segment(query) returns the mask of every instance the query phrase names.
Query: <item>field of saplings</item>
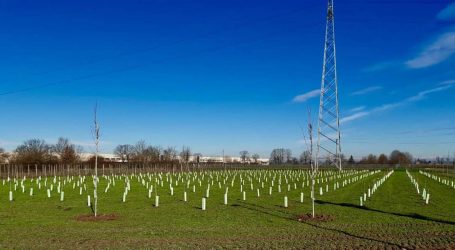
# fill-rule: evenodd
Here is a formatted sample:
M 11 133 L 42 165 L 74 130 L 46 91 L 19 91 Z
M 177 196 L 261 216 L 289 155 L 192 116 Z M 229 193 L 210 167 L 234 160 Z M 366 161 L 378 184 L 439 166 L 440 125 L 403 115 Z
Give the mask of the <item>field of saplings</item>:
M 100 174 L 97 179 L 90 175 L 45 175 L 29 177 L 11 176 L 3 178 L 0 183 L 0 248 L 97 248 L 307 248 L 432 248 L 455 248 L 455 177 L 445 172 L 424 169 L 332 170 L 320 170 L 314 182 L 315 217 L 312 216 L 311 178 L 308 170 L 264 170 L 229 170 L 182 172 L 139 172 L 128 174 Z M 94 203 L 94 184 L 97 180 L 98 187 L 97 217 L 93 217 Z

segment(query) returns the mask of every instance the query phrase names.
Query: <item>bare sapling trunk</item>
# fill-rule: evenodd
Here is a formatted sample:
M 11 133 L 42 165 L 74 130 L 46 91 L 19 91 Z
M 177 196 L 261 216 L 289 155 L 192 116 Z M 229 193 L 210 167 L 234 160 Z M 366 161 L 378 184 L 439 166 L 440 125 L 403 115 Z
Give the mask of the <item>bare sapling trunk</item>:
M 98 162 L 99 146 L 100 136 L 100 128 L 97 119 L 97 105 L 95 105 L 94 114 L 94 128 L 93 133 L 95 145 L 95 172 L 93 180 L 94 186 L 94 215 L 96 218 L 97 214 L 97 210 L 98 198 L 97 194 L 98 178 L 97 168 Z
M 310 167 L 311 189 L 312 211 L 312 216 L 314 219 L 315 215 L 315 179 L 318 173 L 318 160 L 314 159 L 313 138 L 313 129 L 311 115 L 311 111 L 309 107 L 308 108 L 308 118 L 307 127 L 308 139 L 305 135 L 305 132 L 303 131 L 304 140 L 310 157 L 309 156 Z

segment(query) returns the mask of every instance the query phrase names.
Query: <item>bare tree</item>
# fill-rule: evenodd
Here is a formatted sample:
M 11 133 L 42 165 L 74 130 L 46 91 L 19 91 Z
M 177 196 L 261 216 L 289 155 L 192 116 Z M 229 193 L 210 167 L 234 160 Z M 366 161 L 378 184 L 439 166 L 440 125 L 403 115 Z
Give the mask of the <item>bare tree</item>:
M 249 152 L 245 150 L 241 151 L 240 152 L 240 158 L 243 164 L 244 163 L 248 160 L 249 160 Z
M 175 147 L 168 146 L 164 151 L 163 149 L 163 157 L 165 161 L 175 161 L 177 158 L 177 151 Z
M 373 154 L 369 154 L 369 155 L 361 160 L 361 163 L 368 164 L 376 164 L 377 162 L 377 157 Z
M 305 150 L 305 152 L 304 150 L 300 156 L 300 162 L 303 164 L 307 164 L 309 163 L 311 159 L 311 155 L 309 151 L 310 150 Z
M 270 158 L 270 162 L 273 164 L 280 164 L 291 163 L 292 161 L 292 152 L 290 149 L 280 148 L 276 148 L 278 149 L 273 149 Z
M 303 138 L 304 136 L 305 145 L 310 156 L 310 160 L 309 161 L 311 169 L 310 171 L 311 185 L 311 189 L 312 209 L 312 216 L 314 219 L 315 215 L 315 180 L 318 174 L 318 163 L 317 159 L 313 160 L 314 156 L 313 141 L 313 128 L 312 124 L 311 111 L 309 107 L 308 108 L 308 116 L 307 129 L 308 139 L 302 128 Z
M 412 155 L 410 153 L 406 152 L 402 152 L 398 150 L 395 150 L 391 152 L 389 159 L 389 163 L 392 164 L 398 164 L 402 165 L 411 164 L 413 159 Z
M 285 163 L 291 163 L 292 161 L 292 151 L 290 149 L 286 149 L 285 152 Z
M 182 165 L 183 163 L 188 171 L 189 171 L 189 164 L 188 164 L 190 160 L 191 156 L 191 151 L 190 147 L 183 146 L 182 149 L 182 151 L 180 153 L 180 159 Z M 182 169 L 181 170 L 182 172 Z
M 144 140 L 141 140 L 137 142 L 131 151 L 132 151 L 132 158 L 134 158 L 134 161 L 144 163 L 146 162 L 146 153 L 147 145 Z
M 385 154 L 381 154 L 378 158 L 377 163 L 380 164 L 386 164 L 388 163 L 388 159 L 386 155 Z
M 61 137 L 60 137 L 57 142 L 52 148 L 53 152 L 58 155 L 60 163 L 67 164 L 71 164 L 77 162 L 79 159 L 78 149 L 74 144 L 70 143 L 69 139 Z
M 202 154 L 200 153 L 195 153 L 194 156 L 194 162 L 196 162 L 196 168 L 199 169 L 199 165 L 200 163 L 202 158 Z
M 15 150 L 15 154 L 14 161 L 18 163 L 29 164 L 39 164 L 52 163 L 58 161 L 52 154 L 51 146 L 47 144 L 44 140 L 36 139 L 31 139 L 24 142 L 23 144 L 18 146 Z
M 0 148 L 0 163 L 2 164 L 6 163 L 9 159 L 10 156 L 9 153 L 5 152 L 6 151 L 2 148 Z
M 118 145 L 114 150 L 114 154 L 121 158 L 122 162 L 126 162 L 130 161 L 134 154 L 135 148 L 134 146 L 127 144 L 121 144 L 123 145 Z
M 95 174 L 93 184 L 94 182 L 94 215 L 96 218 L 97 214 L 97 207 L 98 199 L 97 195 L 98 177 L 97 171 L 98 159 L 99 148 L 100 136 L 100 127 L 97 118 L 97 105 L 96 103 L 94 110 L 94 124 L 93 131 L 92 131 L 94 139 L 95 145 Z
M 148 146 L 145 150 L 144 154 L 146 159 L 146 162 L 156 162 L 160 161 L 160 157 L 162 149 L 160 147 L 156 146 Z
M 349 158 L 349 160 L 347 162 L 352 165 L 353 164 L 355 164 L 355 161 L 352 154 Z
M 259 158 L 260 158 L 259 154 L 255 153 L 257 154 L 253 154 L 251 158 L 253 159 L 254 163 L 258 163 Z

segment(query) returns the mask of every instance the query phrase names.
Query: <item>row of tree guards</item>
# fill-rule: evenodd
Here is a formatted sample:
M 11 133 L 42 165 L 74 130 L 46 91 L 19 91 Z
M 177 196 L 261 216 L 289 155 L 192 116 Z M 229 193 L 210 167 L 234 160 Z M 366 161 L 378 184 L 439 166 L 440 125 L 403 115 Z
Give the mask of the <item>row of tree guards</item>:
M 77 193 L 82 197 L 86 196 L 87 206 L 95 208 L 98 194 L 96 190 L 97 184 L 92 187 L 91 183 L 101 183 L 103 188 L 99 194 L 107 195 L 110 189 L 116 186 L 124 189 L 122 203 L 127 202 L 127 195 L 132 190 L 141 192 L 147 190 L 149 199 L 155 198 L 154 206 L 158 207 L 160 203 L 160 196 L 183 196 L 184 202 L 202 195 L 201 206 L 202 210 L 206 210 L 209 197 L 222 200 L 224 205 L 228 205 L 230 197 L 236 197 L 235 193 L 240 192 L 241 200 L 245 201 L 251 197 L 271 196 L 276 193 L 283 195 L 283 207 L 288 207 L 288 201 L 304 203 L 304 187 L 314 189 L 314 185 L 318 186 L 316 195 L 322 195 L 332 190 L 336 190 L 378 173 L 381 170 L 347 170 L 339 171 L 329 170 L 320 172 L 313 177 L 308 170 L 269 170 L 257 169 L 255 170 L 218 171 L 172 173 L 168 172 L 131 174 L 127 175 L 108 175 L 98 178 L 94 176 L 54 176 L 31 178 L 24 177 L 19 179 L 13 178 L 2 181 L 3 185 L 9 186 L 9 200 L 13 203 L 16 192 L 26 193 L 29 189 L 30 196 L 37 195 L 34 191 L 46 193 L 47 198 L 58 197 L 62 203 L 65 198 L 65 194 L 72 193 Z M 210 195 L 210 189 L 218 189 L 225 190 L 223 198 Z M 311 192 L 310 198 L 314 204 L 315 193 Z M 290 194 L 291 190 L 298 192 Z M 136 187 L 131 189 L 133 183 Z M 175 187 L 183 188 L 174 190 Z M 188 197 L 189 192 L 193 195 Z M 229 193 L 234 194 L 229 197 Z
M 98 163 L 98 174 L 104 175 L 129 174 L 134 174 L 150 172 L 187 172 L 196 171 L 219 170 L 238 170 L 261 169 L 309 169 L 311 165 L 289 165 L 285 164 L 281 165 L 257 165 L 238 163 L 192 163 L 184 164 L 177 162 L 163 162 L 143 164 L 141 163 L 132 163 L 113 162 L 109 163 Z M 15 177 L 17 178 L 25 176 L 29 177 L 46 176 L 81 175 L 95 175 L 95 164 L 90 163 L 70 164 L 0 164 L 0 178 Z M 371 169 L 390 168 L 390 165 L 344 165 L 345 169 Z M 332 169 L 334 167 L 327 166 L 319 166 L 323 168 Z
M 260 169 L 288 169 L 309 168 L 309 166 L 272 165 L 268 166 L 262 166 L 238 163 L 197 163 L 182 164 L 178 162 L 164 162 L 144 164 L 138 163 L 122 163 L 106 163 L 98 164 L 98 174 L 106 175 L 129 174 L 134 174 L 150 172 L 187 172 L 196 171 L 219 170 L 237 170 Z M 94 163 L 82 163 L 80 164 L 0 164 L 0 178 L 15 177 L 17 178 L 25 176 L 29 177 L 46 176 L 82 175 L 95 175 L 95 167 Z

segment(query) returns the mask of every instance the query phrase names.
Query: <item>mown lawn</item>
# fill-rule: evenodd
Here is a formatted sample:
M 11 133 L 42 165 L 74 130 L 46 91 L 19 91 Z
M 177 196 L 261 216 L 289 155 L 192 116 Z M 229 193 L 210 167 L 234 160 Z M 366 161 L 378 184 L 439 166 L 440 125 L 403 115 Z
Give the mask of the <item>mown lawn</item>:
M 262 248 L 359 248 L 363 249 L 394 248 L 455 248 L 455 190 L 420 174 L 416 171 L 411 172 L 418 182 L 421 188 L 425 187 L 430 193 L 430 204 L 426 205 L 403 170 L 396 170 L 362 207 L 359 206 L 359 197 L 377 180 L 385 175 L 386 171 L 374 174 L 349 185 L 333 191 L 333 181 L 329 182 L 329 192 L 320 196 L 318 187 L 316 213 L 332 216 L 333 220 L 325 222 L 298 222 L 297 216 L 311 212 L 310 191 L 307 185 L 302 190 L 300 181 L 295 189 L 290 179 L 291 191 L 287 191 L 287 186 L 282 178 L 282 193 L 276 190 L 279 181 L 275 180 L 274 192 L 269 196 L 270 177 L 263 190 L 258 183 L 254 183 L 254 190 L 250 189 L 247 173 L 243 172 L 246 183 L 243 187 L 247 194 L 247 199 L 243 202 L 238 176 L 232 188 L 229 180 L 219 188 L 216 178 L 211 188 L 206 211 L 201 211 L 201 199 L 205 194 L 209 172 L 200 186 L 196 181 L 196 192 L 192 192 L 193 182 L 187 190 L 188 202 L 183 201 L 183 184 L 174 187 L 174 197 L 169 194 L 169 185 L 165 177 L 163 187 L 157 187 L 160 198 L 159 207 L 153 207 L 156 188 L 149 199 L 147 190 L 135 177 L 131 178 L 131 189 L 124 204 L 122 198 L 125 185 L 120 178 L 105 194 L 106 180 L 100 179 L 99 214 L 116 214 L 118 219 L 111 221 L 77 221 L 77 216 L 91 213 L 91 208 L 87 207 L 87 192 L 79 196 L 79 188 L 72 189 L 72 183 L 65 185 L 65 199 L 62 203 L 55 187 L 51 198 L 47 198 L 46 187 L 39 190 L 34 182 L 35 196 L 29 197 L 30 180 L 25 181 L 26 193 L 18 185 L 13 202 L 8 201 L 9 184 L 0 185 L 0 248 L 41 248 L 45 249 L 66 248 Z M 223 204 L 225 185 L 229 186 L 228 206 Z M 285 194 L 289 199 L 289 208 L 282 207 Z M 91 179 L 86 181 L 89 194 L 92 187 Z M 304 190 L 304 204 L 300 203 L 300 193 Z M 257 187 L 262 195 L 257 197 Z M 49 176 L 47 185 L 53 180 Z M 318 186 L 325 188 L 325 183 Z

